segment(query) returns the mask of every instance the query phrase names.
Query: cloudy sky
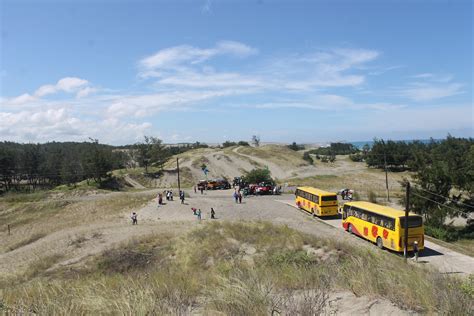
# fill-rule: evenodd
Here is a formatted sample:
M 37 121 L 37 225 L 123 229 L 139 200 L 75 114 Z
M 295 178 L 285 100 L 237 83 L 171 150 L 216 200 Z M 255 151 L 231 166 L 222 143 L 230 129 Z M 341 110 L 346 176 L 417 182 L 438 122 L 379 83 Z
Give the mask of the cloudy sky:
M 0 140 L 35 142 L 98 139 L 101 143 L 120 144 L 134 143 L 146 135 L 158 136 L 166 142 L 222 142 L 226 140 L 249 140 L 255 133 L 264 141 L 286 142 L 355 141 L 375 138 L 408 139 L 441 138 L 449 134 L 466 137 L 474 137 L 473 124 L 472 1 L 266 1 L 90 1 L 52 0 L 48 1 L 0 0 L 1 37 L 0 50 Z

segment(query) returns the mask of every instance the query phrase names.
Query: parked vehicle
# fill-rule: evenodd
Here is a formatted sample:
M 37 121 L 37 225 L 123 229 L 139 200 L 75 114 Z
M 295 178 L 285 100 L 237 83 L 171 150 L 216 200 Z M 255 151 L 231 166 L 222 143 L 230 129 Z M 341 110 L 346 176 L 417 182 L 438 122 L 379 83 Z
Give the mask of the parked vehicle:
M 273 183 L 269 182 L 262 182 L 258 184 L 255 189 L 255 193 L 258 195 L 269 195 L 273 194 L 273 189 L 274 187 Z
M 230 183 L 225 179 L 221 178 L 223 179 L 216 179 L 215 182 L 216 182 L 215 189 L 230 189 L 231 187 Z
M 200 180 L 197 185 L 197 189 L 200 190 L 202 189 L 205 190 L 207 189 L 207 181 L 205 180 Z

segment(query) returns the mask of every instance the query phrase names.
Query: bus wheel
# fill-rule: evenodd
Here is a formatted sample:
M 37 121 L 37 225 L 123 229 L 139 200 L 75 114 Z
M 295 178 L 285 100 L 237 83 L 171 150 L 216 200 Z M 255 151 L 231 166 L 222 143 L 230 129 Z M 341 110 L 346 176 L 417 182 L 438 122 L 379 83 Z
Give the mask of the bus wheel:
M 377 237 L 376 242 L 377 246 L 381 249 L 385 248 L 383 246 L 383 242 L 381 238 L 379 237 Z
M 352 227 L 352 225 L 350 224 L 348 224 L 348 229 L 347 229 L 350 234 L 353 234 Z

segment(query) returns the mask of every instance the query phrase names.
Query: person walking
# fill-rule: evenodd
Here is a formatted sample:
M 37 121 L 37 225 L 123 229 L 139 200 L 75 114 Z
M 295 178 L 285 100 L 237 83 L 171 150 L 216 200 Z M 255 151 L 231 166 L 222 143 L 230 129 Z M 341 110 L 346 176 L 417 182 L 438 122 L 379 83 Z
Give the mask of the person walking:
M 185 199 L 185 195 L 184 191 L 180 191 L 180 196 L 181 204 L 184 204 Z
M 233 194 L 234 200 L 235 198 L 235 203 L 238 203 L 238 194 L 236 189 Z
M 158 204 L 161 205 L 163 204 L 163 197 L 162 193 L 159 193 L 158 198 Z
M 195 184 L 194 186 L 194 191 L 195 195 L 197 193 L 197 189 Z
M 418 248 L 418 243 L 415 239 L 413 246 L 414 259 L 416 263 L 417 262 L 418 262 L 419 249 Z
M 201 195 L 203 195 L 204 187 L 201 185 L 200 189 L 201 193 Z
M 238 199 L 240 205 L 242 202 L 242 194 L 239 190 L 238 195 Z
M 132 221 L 132 225 L 137 225 L 137 213 L 135 212 L 133 212 L 131 216 Z
M 211 213 L 210 211 L 211 217 L 211 219 L 215 219 L 215 212 L 213 208 L 211 206 Z
M 199 208 L 197 211 L 197 217 L 200 222 L 201 220 L 201 211 Z

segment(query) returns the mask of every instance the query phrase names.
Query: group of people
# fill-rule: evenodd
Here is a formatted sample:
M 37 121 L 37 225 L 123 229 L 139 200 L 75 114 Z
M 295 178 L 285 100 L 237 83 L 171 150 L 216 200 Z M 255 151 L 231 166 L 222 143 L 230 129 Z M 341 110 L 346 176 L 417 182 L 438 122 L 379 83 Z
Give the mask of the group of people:
M 166 190 L 162 193 L 158 193 L 157 197 L 158 205 L 158 206 L 163 205 L 163 196 L 165 196 L 167 201 L 173 201 L 173 194 L 172 190 Z M 202 213 L 200 209 L 197 209 L 193 207 L 190 209 L 193 211 L 193 215 L 197 216 L 199 222 L 202 218 Z M 138 223 L 138 215 L 136 212 L 132 212 L 131 216 L 132 224 L 133 225 L 137 225 Z M 185 198 L 185 192 L 182 190 L 180 190 L 179 195 L 181 202 L 181 204 L 184 204 Z M 210 214 L 210 219 L 216 219 L 215 214 L 216 214 L 214 208 L 211 207 Z M 242 196 L 239 191 L 239 193 L 236 199 L 236 203 L 242 200 Z
M 157 199 L 158 203 L 158 206 L 163 205 L 163 195 L 165 196 L 167 201 L 173 201 L 173 194 L 172 190 L 166 190 L 162 193 L 158 193 Z M 180 190 L 179 195 L 180 201 L 181 199 L 181 204 L 184 204 L 185 196 L 185 194 L 183 190 Z
M 343 189 L 339 192 L 343 200 L 347 200 L 352 201 L 353 197 L 354 191 L 350 189 Z
M 240 189 L 235 189 L 234 193 L 233 194 L 234 200 L 235 198 L 235 203 L 242 203 L 242 197 L 243 197 L 241 192 Z
M 193 215 L 197 216 L 197 218 L 200 222 L 202 219 L 202 214 L 201 209 L 197 209 L 193 207 L 190 209 L 193 211 Z M 210 214 L 210 218 L 212 219 L 216 219 L 215 214 L 215 212 L 213 208 L 211 206 Z

